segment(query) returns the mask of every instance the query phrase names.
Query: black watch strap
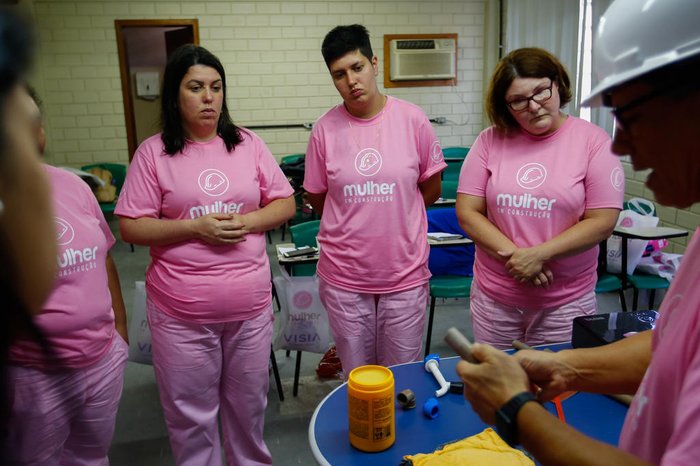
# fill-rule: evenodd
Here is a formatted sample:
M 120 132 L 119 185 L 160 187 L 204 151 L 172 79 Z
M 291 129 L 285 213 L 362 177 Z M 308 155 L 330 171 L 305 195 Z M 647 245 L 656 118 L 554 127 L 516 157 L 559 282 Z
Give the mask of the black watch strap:
M 516 395 L 503 405 L 500 409 L 496 411 L 496 429 L 500 437 L 511 446 L 517 445 L 518 433 L 516 418 L 519 411 L 527 402 L 536 401 L 536 397 L 529 391 L 525 391 Z

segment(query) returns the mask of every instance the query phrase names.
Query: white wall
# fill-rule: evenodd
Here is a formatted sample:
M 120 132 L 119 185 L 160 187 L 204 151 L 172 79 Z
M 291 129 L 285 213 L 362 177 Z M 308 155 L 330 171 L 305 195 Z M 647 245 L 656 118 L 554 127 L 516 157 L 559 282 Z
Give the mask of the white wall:
M 430 117 L 445 116 L 450 123 L 436 128 L 443 146 L 470 145 L 482 127 L 483 44 L 485 0 L 423 1 L 262 1 L 140 1 L 33 0 L 33 12 L 39 27 L 40 45 L 38 61 L 42 82 L 34 83 L 44 97 L 50 163 L 79 166 L 91 162 L 128 160 L 114 19 L 151 19 L 198 18 L 200 30 L 200 43 L 220 58 L 227 72 L 228 101 L 234 121 L 242 126 L 312 122 L 328 109 L 340 101 L 320 54 L 320 45 L 325 34 L 337 24 L 362 23 L 370 30 L 374 50 L 383 66 L 383 35 L 402 33 L 459 33 L 458 86 L 390 89 L 386 93 L 409 100 L 421 106 Z M 276 157 L 291 153 L 304 152 L 309 132 L 303 129 L 258 130 Z M 378 80 L 382 88 L 383 76 L 381 72 Z
M 114 23 L 114 19 L 150 19 L 195 18 L 199 20 L 201 44 L 220 57 L 226 70 L 229 87 L 228 103 L 236 124 L 247 125 L 311 122 L 339 100 L 320 54 L 321 38 L 337 24 L 362 23 L 370 30 L 375 51 L 383 68 L 383 35 L 402 33 L 459 33 L 458 86 L 391 89 L 385 92 L 411 101 L 421 106 L 430 117 L 446 116 L 451 124 L 435 127 L 443 145 L 470 145 L 486 123 L 482 109 L 483 93 L 494 64 L 497 6 L 495 0 L 369 0 L 285 1 L 214 1 L 22 0 L 21 9 L 32 11 L 39 28 L 39 54 L 33 80 L 44 100 L 48 138 L 49 161 L 54 164 L 78 166 L 97 161 L 127 162 L 128 155 Z M 259 132 L 277 158 L 286 154 L 304 152 L 309 133 L 305 130 L 268 130 Z M 662 224 L 694 231 L 700 223 L 700 203 L 683 210 L 656 205 Z M 627 179 L 626 195 L 653 199 L 653 194 L 642 185 L 647 174 L 634 172 L 629 163 L 623 162 Z M 672 240 L 671 252 L 683 252 L 688 239 Z M 485 55 L 484 43 L 491 52 Z

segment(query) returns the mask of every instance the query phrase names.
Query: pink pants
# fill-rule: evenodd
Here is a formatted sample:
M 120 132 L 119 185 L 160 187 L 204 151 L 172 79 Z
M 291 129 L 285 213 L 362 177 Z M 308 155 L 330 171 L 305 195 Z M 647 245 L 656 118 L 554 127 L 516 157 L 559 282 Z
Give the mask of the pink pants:
M 152 339 L 153 363 L 172 450 L 177 464 L 191 466 L 217 466 L 222 464 L 221 445 L 218 416 L 219 412 L 227 464 L 237 466 L 272 465 L 271 456 L 263 440 L 263 430 L 269 380 L 268 367 L 272 334 L 272 305 L 254 319 L 214 324 L 197 324 L 178 320 L 157 309 L 149 299 L 148 316 Z
M 109 465 L 107 455 L 113 436 L 117 411 L 122 391 L 124 370 L 126 365 L 128 345 L 115 331 L 109 350 L 97 363 L 85 368 L 51 372 L 17 366 L 10 366 L 8 384 L 10 391 L 12 415 L 8 439 L 10 464 L 33 465 Z
M 474 280 L 471 287 L 470 308 L 475 342 L 487 343 L 497 348 L 508 349 L 512 347 L 512 340 L 517 339 L 531 346 L 548 343 L 571 341 L 572 325 L 574 317 L 596 314 L 597 308 L 595 292 L 591 291 L 576 299 L 557 308 L 538 310 L 524 310 L 511 306 L 502 304 L 485 295 Z
M 319 290 L 320 298 L 328 312 L 329 322 L 346 379 L 351 370 L 361 365 L 374 364 L 386 366 L 415 361 L 420 359 L 428 296 L 428 284 L 422 285 L 401 292 L 381 294 L 358 293 L 337 288 L 319 278 Z

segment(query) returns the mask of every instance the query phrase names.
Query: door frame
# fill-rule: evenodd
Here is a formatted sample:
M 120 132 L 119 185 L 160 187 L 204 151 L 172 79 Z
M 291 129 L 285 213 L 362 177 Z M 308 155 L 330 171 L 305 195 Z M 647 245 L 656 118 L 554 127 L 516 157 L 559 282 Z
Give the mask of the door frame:
M 125 43 L 124 28 L 131 27 L 191 27 L 193 34 L 193 43 L 199 46 L 199 31 L 197 19 L 145 19 L 141 20 L 115 20 L 115 26 L 119 60 L 121 82 L 129 157 L 130 162 L 136 150 L 136 132 L 132 101 L 131 102 L 132 87 Z

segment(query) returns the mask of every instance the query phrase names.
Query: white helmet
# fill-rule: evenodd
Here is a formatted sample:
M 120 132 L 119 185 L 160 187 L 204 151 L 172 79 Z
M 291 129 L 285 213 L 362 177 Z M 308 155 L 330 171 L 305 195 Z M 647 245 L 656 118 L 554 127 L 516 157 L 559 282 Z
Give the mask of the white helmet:
M 587 98 L 581 103 L 585 106 L 600 106 L 605 92 L 621 84 L 651 71 L 696 55 L 700 54 L 700 0 L 615 0 L 601 18 L 595 38 L 594 70 L 600 81 Z

